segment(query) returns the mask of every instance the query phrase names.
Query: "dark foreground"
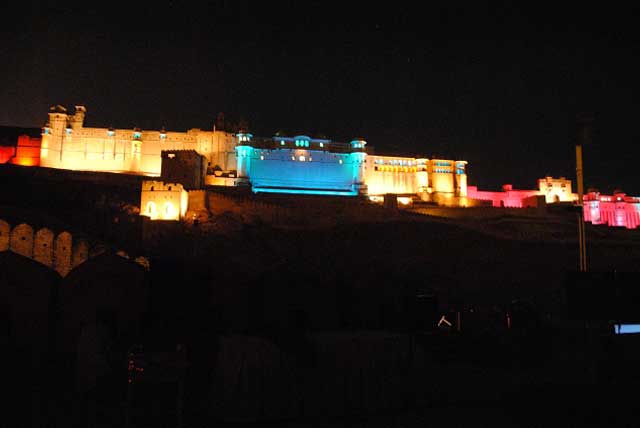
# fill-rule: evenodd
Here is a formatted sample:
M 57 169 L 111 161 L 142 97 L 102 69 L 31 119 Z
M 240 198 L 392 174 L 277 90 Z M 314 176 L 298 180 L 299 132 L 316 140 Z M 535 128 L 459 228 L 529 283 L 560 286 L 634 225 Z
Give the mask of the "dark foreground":
M 58 233 L 64 229 L 90 240 L 89 259 L 63 277 L 41 264 L 10 251 L 0 251 L 0 339 L 5 408 L 0 426 L 77 427 L 264 427 L 573 426 L 635 426 L 639 416 L 633 392 L 638 385 L 639 338 L 613 335 L 607 323 L 587 323 L 569 315 L 565 286 L 578 261 L 573 217 L 560 212 L 538 217 L 493 211 L 490 218 L 447 219 L 366 208 L 365 215 L 350 215 L 363 206 L 305 200 L 302 208 L 286 206 L 286 224 L 272 225 L 241 211 L 206 214 L 206 222 L 173 225 L 150 238 L 134 209 L 139 193 L 130 183 L 84 181 L 67 175 L 33 176 L 0 170 L 0 182 L 7 190 L 0 215 L 12 228 L 23 222 Z M 602 272 L 638 272 L 640 266 L 639 232 L 587 227 L 589 268 Z M 121 249 L 150 258 L 147 268 L 115 252 Z M 317 220 L 332 220 L 319 229 Z

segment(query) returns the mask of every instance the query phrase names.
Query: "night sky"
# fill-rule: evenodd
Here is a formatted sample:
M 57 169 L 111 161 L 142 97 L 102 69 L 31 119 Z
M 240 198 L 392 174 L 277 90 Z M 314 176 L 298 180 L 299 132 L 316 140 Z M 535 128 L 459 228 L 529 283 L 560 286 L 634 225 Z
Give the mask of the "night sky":
M 0 125 L 43 126 L 49 106 L 84 103 L 88 110 L 86 126 L 137 127 L 183 131 L 192 128 L 210 129 L 219 111 L 230 121 L 246 120 L 255 135 L 270 136 L 279 131 L 291 134 L 323 135 L 340 142 L 362 135 L 377 153 L 464 159 L 469 161 L 469 183 L 490 190 L 508 182 L 519 188 L 535 188 L 537 179 L 546 175 L 575 177 L 576 114 L 587 111 L 594 116 L 592 145 L 584 148 L 585 185 L 608 193 L 617 188 L 640 196 L 640 175 L 636 171 L 640 93 L 639 40 L 635 10 L 600 7 L 559 10 L 551 3 L 532 10 L 512 6 L 472 7 L 465 4 L 421 10 L 409 2 L 370 3 L 326 2 L 269 2 L 221 1 L 204 4 L 155 2 L 141 6 L 119 3 L 97 6 L 88 1 L 77 8 L 64 1 L 53 7 L 30 6 L 1 10 Z

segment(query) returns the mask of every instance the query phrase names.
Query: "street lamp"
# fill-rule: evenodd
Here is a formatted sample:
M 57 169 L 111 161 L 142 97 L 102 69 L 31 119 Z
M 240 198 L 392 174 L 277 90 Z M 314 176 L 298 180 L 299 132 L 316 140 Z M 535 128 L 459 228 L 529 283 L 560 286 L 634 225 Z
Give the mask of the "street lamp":
M 576 143 L 576 176 L 578 195 L 578 230 L 579 252 L 579 268 L 580 272 L 587 272 L 586 243 L 584 215 L 583 190 L 583 175 L 582 152 L 582 146 L 591 144 L 591 126 L 593 119 L 591 115 L 585 114 L 578 114 L 579 134 Z

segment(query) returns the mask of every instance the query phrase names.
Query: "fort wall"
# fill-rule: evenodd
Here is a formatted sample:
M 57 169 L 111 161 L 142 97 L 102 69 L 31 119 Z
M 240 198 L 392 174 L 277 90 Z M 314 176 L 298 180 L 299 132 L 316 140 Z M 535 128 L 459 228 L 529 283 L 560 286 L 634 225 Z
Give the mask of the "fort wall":
M 0 251 L 10 251 L 38 262 L 54 270 L 63 277 L 67 276 L 74 268 L 89 260 L 90 256 L 97 256 L 105 252 L 100 250 L 103 245 L 98 243 L 93 253 L 88 242 L 82 238 L 74 239 L 73 235 L 67 231 L 63 231 L 57 234 L 45 227 L 36 230 L 29 224 L 21 223 L 13 227 L 7 221 L 0 219 Z M 134 260 L 148 269 L 149 263 L 147 259 L 141 256 Z
M 278 227 L 289 228 L 293 227 L 314 228 L 330 227 L 342 222 L 351 223 L 382 222 L 395 218 L 396 213 L 392 213 L 377 204 L 372 204 L 364 198 L 345 198 L 340 196 L 320 198 L 316 196 L 300 195 L 295 198 L 271 194 L 264 197 L 233 195 L 208 191 L 207 196 L 208 210 L 214 215 L 222 215 L 226 213 L 233 213 L 247 222 L 260 221 Z
M 11 251 L 29 258 L 32 258 L 33 254 L 33 248 L 34 234 L 33 229 L 30 225 L 22 223 L 17 226 L 11 231 L 10 238 L 10 247 Z
M 10 235 L 11 229 L 9 223 L 3 220 L 0 220 L 0 251 L 6 251 L 9 249 L 10 241 Z
M 192 129 L 186 132 L 169 132 L 161 130 L 120 129 L 83 127 L 86 110 L 83 106 L 76 106 L 76 114 L 69 114 L 63 106 L 55 106 L 50 110 L 48 123 L 43 129 L 39 160 L 41 166 L 74 170 L 118 172 L 159 176 L 161 172 L 161 150 L 194 150 L 204 155 L 212 165 L 218 165 L 224 169 L 229 169 L 235 166 L 230 160 L 233 153 L 230 149 L 235 143 L 235 135 L 222 131 L 203 131 L 199 129 Z
M 35 240 L 33 248 L 33 259 L 47 266 L 53 266 L 53 253 L 54 233 L 50 229 L 44 228 L 37 231 L 35 235 Z
M 192 211 L 196 211 L 205 210 L 208 208 L 208 200 L 206 196 L 207 192 L 204 190 L 192 190 L 188 192 L 188 210 Z

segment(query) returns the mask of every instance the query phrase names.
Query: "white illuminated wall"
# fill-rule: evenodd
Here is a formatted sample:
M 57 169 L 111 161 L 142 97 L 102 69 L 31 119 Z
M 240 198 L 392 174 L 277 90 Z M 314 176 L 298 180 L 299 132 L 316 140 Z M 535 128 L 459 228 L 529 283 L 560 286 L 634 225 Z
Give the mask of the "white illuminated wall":
M 43 130 L 41 152 L 41 166 L 74 170 L 120 172 L 159 176 L 161 168 L 161 150 L 194 150 L 205 156 L 212 167 L 217 165 L 223 170 L 235 170 L 235 135 L 220 131 L 203 131 L 199 129 L 193 129 L 186 132 L 167 132 L 156 130 L 110 129 L 106 128 L 84 128 L 83 123 L 85 110 L 77 106 L 75 114 L 71 115 L 61 111 L 49 113 L 49 123 Z
M 450 194 L 458 196 L 467 196 L 466 161 L 385 156 L 368 155 L 366 163 L 366 183 L 369 195 L 383 195 L 387 193 L 404 194 L 416 194 L 424 192 Z
M 558 178 L 548 176 L 538 180 L 538 189 L 545 197 L 546 203 L 569 202 L 577 200 L 577 195 L 572 193 L 571 180 L 562 177 Z
M 417 174 L 418 170 L 416 159 L 405 157 L 395 157 L 387 156 L 367 155 L 366 162 L 365 181 L 369 195 L 383 195 L 387 193 L 404 194 L 414 194 L 418 193 L 420 185 Z M 426 182 L 426 177 L 422 176 L 422 183 Z

